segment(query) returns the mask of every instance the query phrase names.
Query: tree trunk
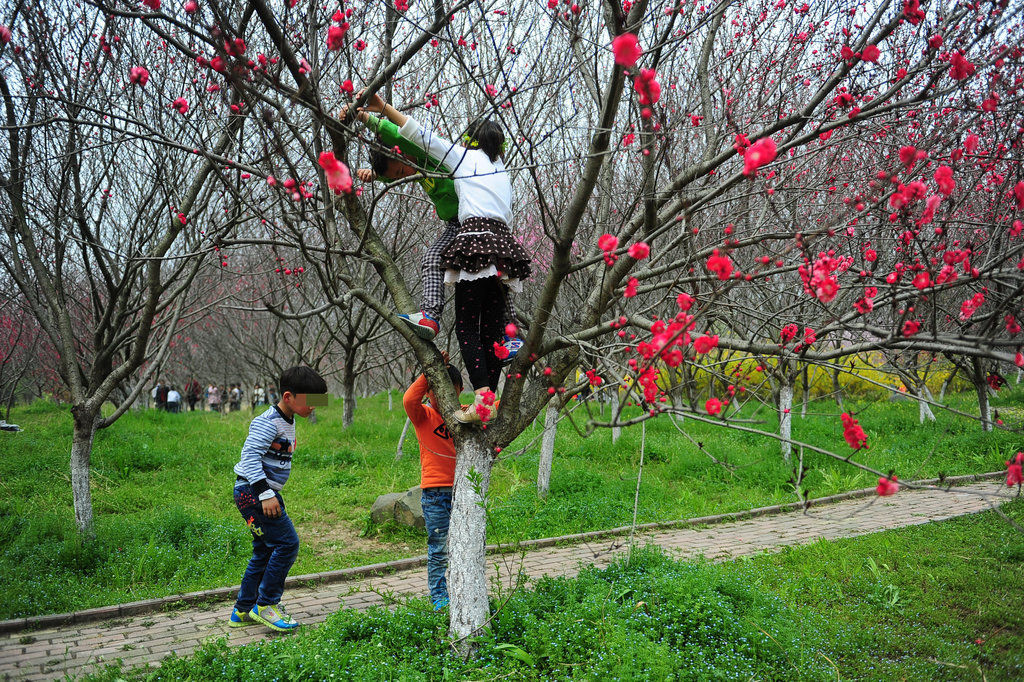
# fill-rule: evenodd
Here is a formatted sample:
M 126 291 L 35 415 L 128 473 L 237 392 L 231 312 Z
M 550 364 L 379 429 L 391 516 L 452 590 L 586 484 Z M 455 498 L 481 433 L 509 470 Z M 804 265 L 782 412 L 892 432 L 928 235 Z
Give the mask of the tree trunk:
M 791 420 L 792 416 L 791 411 L 793 400 L 793 387 L 787 376 L 784 382 L 780 387 L 778 400 L 779 404 L 779 432 L 782 439 L 780 442 L 782 455 L 785 461 L 788 462 L 792 453 L 791 432 Z
M 989 399 L 989 387 L 985 379 L 983 364 L 980 360 L 975 358 L 972 362 L 974 371 L 972 377 L 978 398 L 979 405 L 980 419 L 983 431 L 988 432 L 993 431 L 993 424 L 991 419 Z
M 557 401 L 553 400 L 548 403 L 545 412 L 545 422 L 538 468 L 537 483 L 537 489 L 539 497 L 544 498 L 548 496 L 555 441 L 557 432 L 558 410 Z
M 918 398 L 919 406 L 919 422 L 923 424 L 927 421 L 935 422 L 936 418 L 930 407 L 929 402 L 933 401 L 933 397 L 926 384 L 922 384 L 919 390 Z
M 353 373 L 347 365 L 343 373 L 342 388 L 343 414 L 342 429 L 350 427 L 353 423 L 356 404 L 355 389 L 355 377 Z
M 450 634 L 456 641 L 456 650 L 464 657 L 473 656 L 475 649 L 472 639 L 479 635 L 489 616 L 485 555 L 486 527 L 486 511 L 483 504 L 488 488 L 493 461 L 491 452 L 486 446 L 482 434 L 472 433 L 461 443 L 457 453 L 453 501 L 448 540 L 449 565 L 448 572 L 448 584 L 450 596 Z
M 806 418 L 807 411 L 810 398 L 810 378 L 809 376 L 810 366 L 806 364 L 805 365 L 802 372 L 802 395 L 801 418 Z
M 840 370 L 837 368 L 832 371 L 832 389 L 837 406 L 840 410 L 844 410 L 842 389 L 840 381 Z
M 388 404 L 388 412 L 393 411 L 393 402 L 391 389 L 390 388 L 387 390 Z
M 411 422 L 411 420 L 407 417 L 404 424 L 398 443 L 396 452 L 395 461 L 400 461 L 404 455 L 403 447 Z
M 621 405 L 617 386 L 613 386 L 611 393 L 611 420 L 613 424 L 618 421 L 620 414 L 620 405 Z M 611 430 L 612 434 L 612 440 L 613 444 L 617 442 L 621 434 L 621 427 L 614 425 Z
M 77 528 L 86 539 L 94 536 L 90 478 L 91 454 L 95 433 L 96 414 L 83 411 L 76 407 L 72 411 L 74 425 L 70 464 L 74 511 Z

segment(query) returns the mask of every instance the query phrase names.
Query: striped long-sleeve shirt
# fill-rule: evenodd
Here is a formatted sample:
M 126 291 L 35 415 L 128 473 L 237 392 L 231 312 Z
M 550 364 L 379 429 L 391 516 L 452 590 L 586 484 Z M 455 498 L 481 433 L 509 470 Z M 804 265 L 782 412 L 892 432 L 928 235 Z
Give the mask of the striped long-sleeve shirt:
M 294 419 L 287 418 L 274 406 L 262 414 L 255 417 L 251 423 L 248 435 L 241 451 L 240 461 L 234 468 L 234 472 L 247 480 L 258 497 L 267 490 L 280 491 L 290 475 L 293 454 L 296 446 L 296 439 Z

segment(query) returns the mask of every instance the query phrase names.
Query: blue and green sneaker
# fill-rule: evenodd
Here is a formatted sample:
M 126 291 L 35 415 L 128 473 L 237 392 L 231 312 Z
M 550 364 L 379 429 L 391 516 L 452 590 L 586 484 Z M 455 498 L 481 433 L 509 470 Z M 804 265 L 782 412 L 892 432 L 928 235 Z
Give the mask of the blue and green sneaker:
M 248 611 L 244 612 L 240 611 L 236 608 L 233 608 L 231 616 L 229 618 L 229 627 L 242 627 L 255 624 L 256 622 L 251 616 Z
M 253 619 L 276 631 L 285 632 L 293 630 L 299 627 L 299 623 L 286 613 L 284 609 L 280 604 L 263 606 L 255 605 L 248 615 Z

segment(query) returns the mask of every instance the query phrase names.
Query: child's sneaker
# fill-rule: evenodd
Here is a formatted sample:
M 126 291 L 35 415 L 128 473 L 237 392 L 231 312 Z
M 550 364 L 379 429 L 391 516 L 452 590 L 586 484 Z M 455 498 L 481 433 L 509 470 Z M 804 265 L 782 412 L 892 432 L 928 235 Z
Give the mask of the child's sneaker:
M 502 344 L 509 352 L 507 356 L 502 362 L 503 366 L 506 365 L 511 364 L 520 349 L 523 347 L 524 343 L 520 338 L 504 335 L 503 338 Z
M 255 605 L 249 613 L 250 617 L 276 631 L 284 632 L 293 630 L 299 627 L 299 623 L 286 613 L 281 604 L 263 606 Z
M 494 416 L 495 408 L 493 405 L 488 406 L 483 403 L 482 394 L 476 394 L 474 403 L 462 408 L 454 413 L 454 418 L 459 422 L 465 424 L 474 424 L 488 421 Z
M 229 627 L 241 627 L 256 624 L 257 621 L 253 618 L 248 611 L 244 612 L 240 611 L 236 608 L 233 608 L 232 613 L 229 618 Z
M 433 609 L 435 612 L 443 610 L 448 607 L 449 603 L 449 597 L 444 597 L 433 601 Z
M 439 322 L 422 311 L 419 312 L 410 314 L 400 314 L 397 316 L 410 325 L 418 336 L 423 339 L 430 341 L 436 336 L 439 331 Z

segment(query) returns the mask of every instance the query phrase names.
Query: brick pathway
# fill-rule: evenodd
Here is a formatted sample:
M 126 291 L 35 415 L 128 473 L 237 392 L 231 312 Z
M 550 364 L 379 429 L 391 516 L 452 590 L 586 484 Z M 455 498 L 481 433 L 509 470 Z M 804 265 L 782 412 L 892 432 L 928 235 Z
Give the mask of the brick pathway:
M 663 530 L 637 535 L 637 544 L 655 543 L 682 557 L 704 556 L 715 561 L 826 539 L 848 537 L 946 519 L 987 509 L 1010 495 L 1002 481 L 975 483 L 945 491 L 930 490 L 916 491 L 904 490 L 890 498 L 869 497 L 811 508 L 808 513 L 794 512 L 705 527 Z M 0 634 L 0 674 L 5 679 L 43 680 L 81 674 L 118 659 L 131 666 L 156 663 L 171 651 L 186 655 L 205 641 L 226 636 L 233 646 L 278 636 L 257 626 L 233 630 L 225 626 L 231 603 L 225 602 L 178 610 L 56 628 Z M 342 607 L 364 609 L 389 602 L 389 597 L 426 594 L 426 569 L 418 568 L 390 574 L 325 585 L 287 590 L 285 602 L 291 614 L 305 624 L 317 624 Z M 521 571 L 533 579 L 545 575 L 575 576 L 581 564 L 607 565 L 628 549 L 628 537 L 612 537 L 597 541 L 489 557 L 490 571 L 507 584 Z

